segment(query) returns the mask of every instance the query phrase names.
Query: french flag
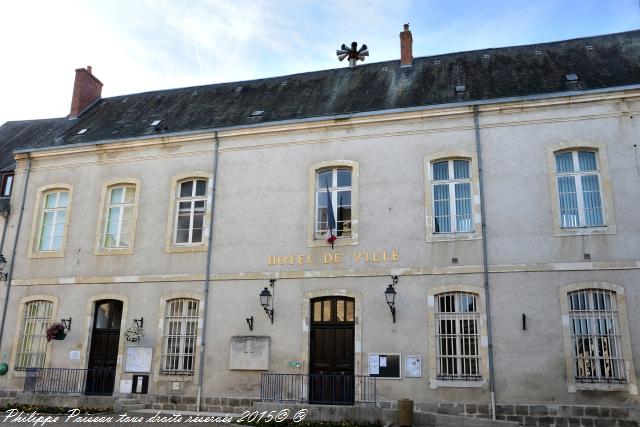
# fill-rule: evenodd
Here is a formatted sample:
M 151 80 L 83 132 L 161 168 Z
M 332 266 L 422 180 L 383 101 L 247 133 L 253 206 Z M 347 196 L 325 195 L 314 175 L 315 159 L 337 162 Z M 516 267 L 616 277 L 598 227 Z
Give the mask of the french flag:
M 332 200 L 332 196 L 329 190 L 328 184 L 326 183 L 327 194 L 328 200 L 328 230 L 327 237 L 326 241 L 331 244 L 332 250 L 334 247 L 334 243 L 337 238 L 334 233 L 334 231 L 336 228 L 336 222 L 333 209 Z

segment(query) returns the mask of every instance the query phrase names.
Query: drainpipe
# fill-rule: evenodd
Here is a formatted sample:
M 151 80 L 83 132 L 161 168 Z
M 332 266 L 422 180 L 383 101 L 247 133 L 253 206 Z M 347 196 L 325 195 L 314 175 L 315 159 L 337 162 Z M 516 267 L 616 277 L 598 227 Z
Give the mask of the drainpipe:
M 26 197 L 31 166 L 31 159 L 30 156 L 27 160 L 27 165 L 25 174 L 24 185 L 22 193 L 22 199 L 14 241 L 12 254 L 8 272 L 7 275 L 5 297 L 3 306 L 2 317 L 0 324 L 0 344 L 1 346 L 3 336 L 8 302 L 9 300 L 10 288 L 16 256 L 18 242 L 24 211 Z M 5 226 L 9 219 L 7 215 Z M 3 237 L 3 244 L 4 242 L 4 235 Z
M 211 205 L 209 223 L 209 228 L 207 252 L 207 258 L 204 291 L 204 304 L 203 323 L 200 354 L 198 390 L 196 411 L 200 411 L 202 388 L 204 373 L 205 348 L 208 306 L 210 281 L 211 267 L 211 258 L 213 246 L 213 236 L 214 214 L 215 200 L 217 181 L 217 175 L 219 151 L 219 142 L 218 131 L 214 131 L 214 135 L 215 143 L 213 165 L 213 180 L 211 198 Z
M 492 329 L 491 315 L 490 296 L 487 241 L 485 207 L 484 198 L 483 171 L 479 120 L 478 105 L 474 105 L 475 142 L 478 161 L 479 179 L 479 186 L 480 204 L 482 241 L 483 257 L 483 271 L 484 279 L 485 301 L 487 324 L 488 351 L 489 371 L 489 382 L 491 398 L 491 412 L 494 421 L 496 419 L 495 400 L 494 365 L 493 354 Z

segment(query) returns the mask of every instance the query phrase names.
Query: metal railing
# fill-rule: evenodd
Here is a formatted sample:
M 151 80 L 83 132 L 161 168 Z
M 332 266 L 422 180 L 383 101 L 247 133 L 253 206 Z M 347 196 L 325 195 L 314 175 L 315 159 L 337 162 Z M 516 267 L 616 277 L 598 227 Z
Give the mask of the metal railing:
M 357 403 L 376 403 L 376 377 L 334 374 L 281 374 L 263 373 L 261 379 L 261 400 L 273 402 L 292 402 L 343 405 L 351 405 Z
M 24 392 L 33 393 L 83 394 L 94 395 L 112 395 L 113 389 L 115 378 L 115 368 L 74 369 L 54 368 L 27 368 L 24 384 Z

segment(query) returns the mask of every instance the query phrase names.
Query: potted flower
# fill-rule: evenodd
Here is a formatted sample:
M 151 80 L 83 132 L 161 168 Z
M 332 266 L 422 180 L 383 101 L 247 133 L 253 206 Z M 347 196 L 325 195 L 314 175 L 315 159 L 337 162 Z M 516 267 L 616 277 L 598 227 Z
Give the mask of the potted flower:
M 61 323 L 53 323 L 47 330 L 47 341 L 56 340 L 63 340 L 66 336 L 64 325 Z
M 125 330 L 125 337 L 128 342 L 139 342 L 143 340 L 144 334 L 142 328 L 141 328 L 137 326 L 131 326 Z

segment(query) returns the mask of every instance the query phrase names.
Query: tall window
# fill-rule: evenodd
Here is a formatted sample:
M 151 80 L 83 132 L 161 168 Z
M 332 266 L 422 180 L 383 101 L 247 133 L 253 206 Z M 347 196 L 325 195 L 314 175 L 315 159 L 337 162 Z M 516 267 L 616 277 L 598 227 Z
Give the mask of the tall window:
M 586 289 L 568 293 L 569 312 L 571 332 L 572 355 L 575 381 L 583 383 L 626 383 L 624 361 L 621 348 L 621 336 L 618 318 L 618 309 L 615 291 L 599 289 Z
M 592 151 L 569 151 L 555 154 L 558 191 L 559 198 L 561 227 L 566 228 L 600 226 L 605 226 L 600 189 L 599 171 L 596 152 Z
M 136 188 L 132 185 L 120 185 L 118 186 L 110 187 L 108 191 L 108 201 L 105 220 L 103 244 L 103 248 L 129 248 L 131 244 L 133 225 L 134 200 Z
M 316 177 L 316 207 L 315 234 L 316 238 L 321 238 L 328 233 L 329 225 L 329 209 L 332 208 L 334 218 L 336 223 L 334 231 L 337 238 L 352 236 L 352 169 L 348 168 L 333 168 L 324 170 L 318 171 Z
M 434 233 L 448 233 L 473 232 L 473 226 L 470 167 L 470 161 L 466 160 L 452 159 L 432 163 L 432 187 L 434 223 Z
M 62 243 L 64 238 L 65 219 L 68 199 L 68 191 L 58 190 L 49 192 L 44 195 L 44 203 L 38 241 L 38 247 L 39 251 L 60 251 L 62 247 Z
M 16 356 L 16 370 L 22 370 L 32 367 L 43 367 L 45 362 L 46 348 L 47 343 L 46 338 L 46 331 L 49 326 L 52 314 L 53 303 L 51 301 L 39 300 L 27 302 L 24 307 L 24 311 Z
M 162 372 L 170 374 L 186 374 L 190 375 L 194 373 L 198 322 L 198 309 L 199 301 L 192 299 L 172 299 L 167 302 L 165 312 L 163 339 Z
M 435 295 L 436 307 L 435 315 L 436 327 L 436 352 L 437 380 L 481 380 L 479 344 L 479 312 L 476 294 L 464 292 L 451 292 Z
M 178 187 L 178 191 L 176 207 L 176 220 L 174 240 L 175 244 L 193 244 L 202 243 L 203 239 L 204 221 L 206 208 L 207 180 L 203 179 L 194 179 L 181 182 Z
M 0 191 L 1 191 L 0 197 L 10 197 L 12 192 L 12 187 L 13 183 L 14 175 L 13 173 L 2 174 L 2 179 Z

